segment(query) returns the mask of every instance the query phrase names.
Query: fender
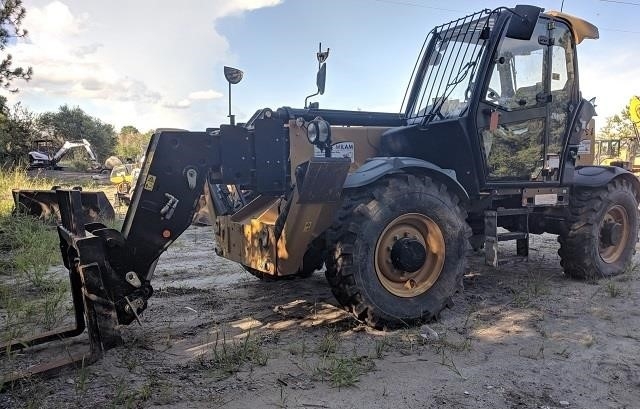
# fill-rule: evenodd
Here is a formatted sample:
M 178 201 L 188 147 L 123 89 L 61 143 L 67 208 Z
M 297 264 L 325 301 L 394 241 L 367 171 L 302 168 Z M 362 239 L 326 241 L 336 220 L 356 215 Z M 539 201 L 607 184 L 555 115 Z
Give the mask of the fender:
M 606 185 L 615 178 L 620 177 L 624 178 L 630 182 L 636 189 L 640 190 L 640 182 L 634 174 L 622 168 L 614 166 L 582 166 L 576 167 L 571 187 L 578 187 L 593 188 L 602 187 Z
M 376 157 L 368 160 L 359 168 L 354 172 L 348 175 L 343 188 L 347 189 L 361 187 L 369 184 L 389 174 L 402 173 L 410 173 L 410 170 L 418 170 L 427 174 L 440 182 L 445 184 L 457 194 L 461 200 L 469 200 L 469 195 L 457 179 L 455 171 L 450 169 L 444 169 L 430 162 L 419 159 L 407 157 Z

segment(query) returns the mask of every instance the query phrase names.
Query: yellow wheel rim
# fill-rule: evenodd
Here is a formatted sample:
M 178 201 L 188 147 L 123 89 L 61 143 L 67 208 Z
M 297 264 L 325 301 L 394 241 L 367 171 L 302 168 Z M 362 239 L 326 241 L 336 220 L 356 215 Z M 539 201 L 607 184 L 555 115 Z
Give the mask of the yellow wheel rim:
M 445 243 L 441 228 L 430 218 L 420 213 L 408 213 L 396 218 L 385 227 L 376 244 L 374 259 L 377 276 L 381 283 L 388 291 L 397 296 L 406 298 L 415 297 L 425 292 L 432 287 L 440 275 L 445 261 Z
M 622 256 L 629 238 L 630 231 L 628 214 L 625 208 L 621 205 L 615 205 L 609 208 L 601 224 L 600 229 L 599 252 L 600 256 L 604 262 L 609 264 L 617 262 Z

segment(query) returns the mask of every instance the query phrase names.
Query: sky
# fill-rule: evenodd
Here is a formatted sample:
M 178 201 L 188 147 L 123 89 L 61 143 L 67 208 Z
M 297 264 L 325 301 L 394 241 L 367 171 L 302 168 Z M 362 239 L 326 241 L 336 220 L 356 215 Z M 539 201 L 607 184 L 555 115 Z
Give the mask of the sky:
M 312 98 L 323 108 L 398 112 L 419 50 L 426 35 L 432 27 L 482 9 L 516 5 L 499 1 L 365 0 L 120 0 L 102 1 L 72 0 L 24 0 L 27 14 L 22 26 L 29 31 L 27 38 L 9 46 L 5 51 L 12 54 L 15 66 L 32 66 L 35 72 L 31 81 L 13 83 L 21 91 L 8 95 L 10 102 L 20 102 L 34 112 L 56 111 L 61 105 L 79 106 L 87 113 L 115 126 L 132 125 L 143 131 L 163 127 L 199 130 L 228 122 L 228 86 L 223 74 L 223 65 L 235 66 L 244 71 L 243 81 L 232 88 L 232 110 L 239 122 L 246 120 L 259 108 L 302 107 L 306 96 L 315 92 L 316 54 L 320 41 L 323 49 L 330 48 L 325 95 Z M 640 95 L 640 26 L 640 1 L 564 0 L 564 11 L 587 20 L 600 28 L 600 40 L 586 40 L 578 46 L 581 91 L 586 98 L 597 97 L 598 127 L 602 126 L 605 118 L 621 111 L 633 95 Z M 537 2 L 547 10 L 560 10 L 562 0 Z

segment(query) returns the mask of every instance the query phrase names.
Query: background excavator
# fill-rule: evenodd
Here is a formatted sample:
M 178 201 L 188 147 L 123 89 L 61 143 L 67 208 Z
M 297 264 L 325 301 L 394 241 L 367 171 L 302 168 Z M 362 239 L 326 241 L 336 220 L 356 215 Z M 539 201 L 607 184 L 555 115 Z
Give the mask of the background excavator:
M 14 213 L 22 213 L 37 217 L 45 221 L 60 222 L 60 212 L 55 189 L 60 187 L 55 186 L 48 190 L 36 189 L 13 189 L 12 193 L 15 206 Z M 62 169 L 58 164 L 67 153 L 76 148 L 84 147 L 90 158 L 92 169 L 102 169 L 90 144 L 85 138 L 79 141 L 66 141 L 61 148 L 54 152 L 53 140 L 35 140 L 36 149 L 28 153 L 29 161 L 28 169 L 52 169 L 57 170 Z M 115 215 L 114 209 L 103 191 L 83 191 L 79 188 L 73 188 L 79 191 L 81 199 L 83 216 L 85 221 L 89 222 L 114 220 Z
M 36 149 L 28 153 L 29 165 L 29 169 L 40 168 L 60 169 L 58 164 L 63 157 L 70 151 L 76 148 L 84 147 L 90 158 L 92 165 L 98 165 L 97 157 L 93 151 L 91 145 L 85 138 L 79 141 L 65 141 L 62 147 L 61 147 L 53 154 L 53 148 L 52 141 L 48 140 L 39 140 L 35 141 Z

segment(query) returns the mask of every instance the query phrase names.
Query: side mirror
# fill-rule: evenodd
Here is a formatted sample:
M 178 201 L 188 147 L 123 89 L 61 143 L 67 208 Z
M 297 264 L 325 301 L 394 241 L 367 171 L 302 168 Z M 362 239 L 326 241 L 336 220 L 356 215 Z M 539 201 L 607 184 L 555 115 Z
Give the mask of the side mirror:
M 318 67 L 319 67 L 316 78 L 317 92 L 306 97 L 304 105 L 306 110 L 308 107 L 308 102 L 307 104 L 309 98 L 318 95 L 323 95 L 325 90 L 326 76 L 326 65 L 325 61 L 328 59 L 330 49 L 328 47 L 326 51 L 322 51 L 322 47 L 320 42 L 318 54 L 316 54 L 318 62 Z
M 243 76 L 243 71 L 240 70 L 236 68 L 225 66 L 224 67 L 224 74 L 227 81 L 231 84 L 237 84 L 242 80 Z
M 243 76 L 243 71 L 239 70 L 239 69 L 227 66 L 224 66 L 224 73 L 225 77 L 228 82 L 229 86 L 229 96 L 228 94 L 229 102 L 229 112 L 228 116 L 230 119 L 230 124 L 235 126 L 235 116 L 231 112 L 231 84 L 238 84 L 242 80 Z
M 322 63 L 322 64 L 319 70 L 318 70 L 316 82 L 319 95 L 323 95 L 325 90 L 326 74 L 326 63 Z
M 530 40 L 534 30 L 539 16 L 544 9 L 539 7 L 527 5 L 518 5 L 510 11 L 513 13 L 507 29 L 506 37 L 521 40 Z

